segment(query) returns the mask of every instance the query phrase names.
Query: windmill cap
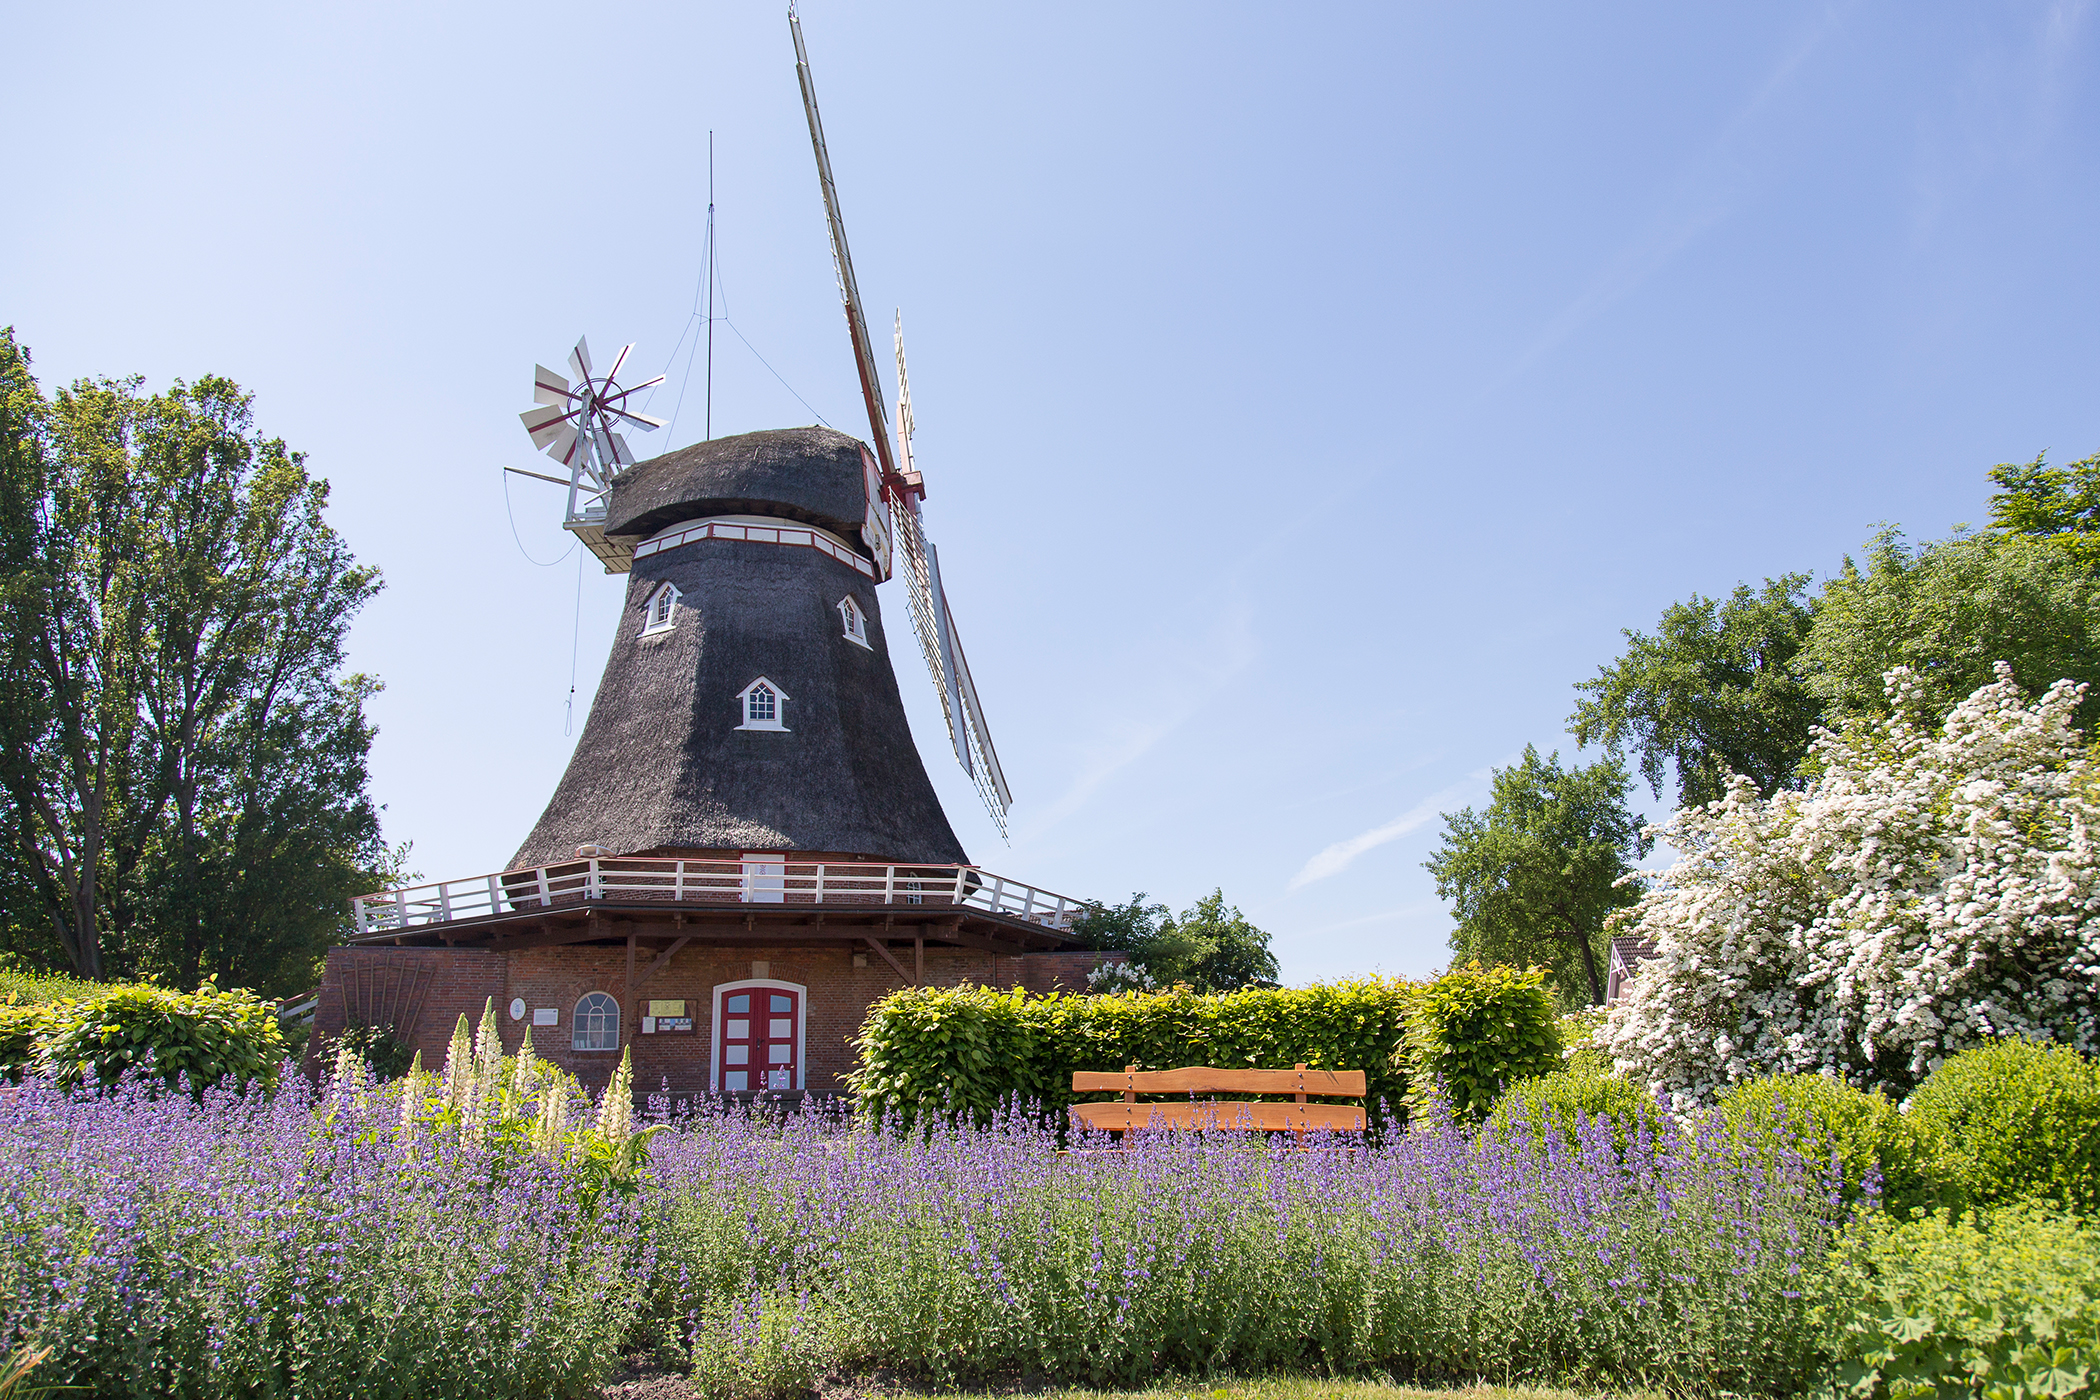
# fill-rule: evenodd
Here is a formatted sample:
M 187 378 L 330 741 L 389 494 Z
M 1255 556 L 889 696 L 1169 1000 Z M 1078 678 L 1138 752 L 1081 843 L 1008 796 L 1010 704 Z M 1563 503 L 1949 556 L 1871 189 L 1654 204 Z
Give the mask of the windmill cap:
M 767 515 L 820 526 L 858 541 L 867 506 L 860 440 L 831 429 L 813 426 L 754 432 L 705 441 L 640 462 L 619 475 L 613 483 L 604 527 L 606 534 L 642 540 L 683 521 L 718 515 Z

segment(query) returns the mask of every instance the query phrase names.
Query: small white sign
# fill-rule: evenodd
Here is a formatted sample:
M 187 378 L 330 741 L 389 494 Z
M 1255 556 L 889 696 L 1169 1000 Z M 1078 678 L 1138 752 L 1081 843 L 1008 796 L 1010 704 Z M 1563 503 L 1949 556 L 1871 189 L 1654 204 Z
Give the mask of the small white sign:
M 656 1018 L 649 1016 L 642 1017 L 642 1034 L 654 1034 Z
M 558 1008 L 534 1008 L 532 1014 L 532 1025 L 537 1026 L 555 1026 L 559 1024 L 559 1015 Z
M 514 1021 L 522 1020 L 526 1011 L 526 1002 L 521 998 L 514 998 L 509 1004 L 509 1017 Z

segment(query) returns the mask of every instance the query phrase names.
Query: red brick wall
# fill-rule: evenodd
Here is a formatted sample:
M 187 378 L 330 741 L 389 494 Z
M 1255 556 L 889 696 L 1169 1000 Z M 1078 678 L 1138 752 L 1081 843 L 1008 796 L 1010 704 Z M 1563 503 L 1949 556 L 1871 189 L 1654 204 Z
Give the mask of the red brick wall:
M 426 1069 L 442 1067 L 458 1015 L 465 1014 L 476 1024 L 489 998 L 505 1000 L 503 954 L 468 949 L 338 948 L 328 953 L 309 1054 L 327 1055 L 326 1041 L 346 1025 L 346 1011 L 366 1016 L 402 1009 L 411 976 L 424 986 L 412 1025 L 397 1025 L 397 1033 L 422 1054 Z
M 316 1047 L 343 1024 L 343 987 L 387 965 L 431 964 L 437 970 L 412 1038 L 429 1068 L 441 1067 L 456 1017 L 464 1011 L 474 1023 L 488 998 L 495 999 L 506 1052 L 518 1048 L 535 1008 L 555 1008 L 559 1025 L 533 1029 L 534 1051 L 565 1066 L 591 1087 L 603 1086 L 620 1058 L 618 1052 L 578 1052 L 570 1047 L 575 1004 L 589 991 L 606 992 L 622 1005 L 623 1043 L 633 1047 L 636 1091 L 704 1092 L 708 1087 L 714 987 L 753 978 L 753 962 L 766 962 L 766 978 L 805 986 L 804 1087 L 817 1094 L 839 1092 L 856 1059 L 851 1044 L 874 1000 L 906 984 L 881 956 L 861 948 L 866 966 L 855 966 L 855 950 L 846 944 L 731 948 L 689 945 L 629 997 L 626 992 L 627 954 L 624 946 L 571 945 L 503 953 L 462 950 L 360 948 L 331 951 L 317 1015 Z M 928 948 L 925 955 L 926 984 L 945 987 L 967 982 L 1004 988 L 1019 985 L 1034 993 L 1083 991 L 1087 973 L 1104 955 L 1096 953 L 1050 953 L 1008 957 L 960 949 Z M 696 1023 L 692 1035 L 640 1035 L 639 1024 L 644 1002 L 682 998 Z M 655 952 L 643 946 L 634 957 L 638 977 L 654 960 Z M 508 1004 L 515 998 L 525 1002 L 525 1018 L 512 1021 Z M 905 950 L 895 955 L 909 969 L 913 956 Z

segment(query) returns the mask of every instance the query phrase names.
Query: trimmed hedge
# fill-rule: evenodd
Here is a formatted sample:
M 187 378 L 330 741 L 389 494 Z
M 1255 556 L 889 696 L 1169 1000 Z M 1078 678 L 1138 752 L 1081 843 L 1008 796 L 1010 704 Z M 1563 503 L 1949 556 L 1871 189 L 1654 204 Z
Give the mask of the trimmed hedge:
M 1948 1205 L 1978 1209 L 2028 1199 L 2049 1201 L 2074 1212 L 2100 1212 L 2100 1069 L 2069 1047 L 2014 1038 L 1958 1054 L 1937 1068 L 1910 1096 L 1904 1109 L 1932 1155 L 1932 1168 L 1948 1193 Z
M 1476 960 L 1425 985 L 1411 1011 L 1405 1042 L 1393 1053 L 1410 1080 L 1409 1107 L 1419 1112 L 1435 1097 L 1445 1098 L 1458 1117 L 1479 1120 L 1505 1091 L 1517 1082 L 1559 1070 L 1563 1066 L 1556 1002 L 1544 968 L 1484 967 Z
M 1158 993 L 1038 997 L 977 987 L 905 988 L 873 1005 L 857 1041 L 861 1063 L 848 1079 L 866 1112 L 908 1125 L 927 1115 L 944 1118 L 962 1114 L 983 1123 L 1015 1100 L 1061 1118 L 1074 1099 L 1070 1086 L 1073 1071 L 1208 1065 L 1213 1067 L 1362 1069 L 1367 1075 L 1366 1107 L 1374 1124 L 1382 1119 L 1382 1104 L 1400 1110 L 1408 1086 L 1406 1070 L 1392 1059 L 1419 988 L 1398 978 L 1368 978 L 1294 989 L 1252 989 L 1203 995 L 1182 989 Z
M 208 985 L 189 995 L 143 984 L 114 987 L 86 1000 L 0 1008 L 0 1070 L 18 1081 L 25 1069 L 50 1074 L 65 1087 L 111 1084 L 129 1069 L 158 1073 L 171 1087 L 184 1074 L 198 1091 L 230 1076 L 243 1088 L 256 1079 L 273 1084 L 286 1050 L 274 1004 L 246 991 L 220 991 Z

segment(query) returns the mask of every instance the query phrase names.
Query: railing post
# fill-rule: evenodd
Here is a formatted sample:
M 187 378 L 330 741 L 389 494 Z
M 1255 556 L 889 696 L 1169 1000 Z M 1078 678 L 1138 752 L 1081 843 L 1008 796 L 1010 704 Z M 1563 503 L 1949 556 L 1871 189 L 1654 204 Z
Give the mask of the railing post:
M 542 908 L 551 907 L 551 895 L 547 875 L 547 867 L 543 866 L 536 869 L 539 903 Z
M 408 908 L 405 888 L 400 888 L 395 891 L 397 927 L 405 930 L 408 926 Z
M 586 897 L 590 899 L 602 899 L 598 858 L 592 856 L 588 861 L 588 868 L 586 876 Z
M 893 865 L 885 866 L 884 903 L 890 904 L 895 902 L 896 867 Z
M 499 883 L 497 876 L 492 874 L 488 877 L 489 911 L 492 915 L 503 912 Z
M 824 902 L 826 866 L 822 863 L 818 863 L 816 867 L 816 881 L 814 902 L 820 905 Z
M 362 934 L 369 932 L 364 897 L 353 897 L 351 901 L 354 918 L 358 932 Z
M 1024 900 L 1021 917 L 1026 918 L 1031 917 L 1034 899 L 1039 892 L 1032 887 L 1023 887 L 1027 889 L 1027 894 Z
M 448 886 L 441 882 L 438 887 L 439 922 L 449 922 L 452 917 Z

